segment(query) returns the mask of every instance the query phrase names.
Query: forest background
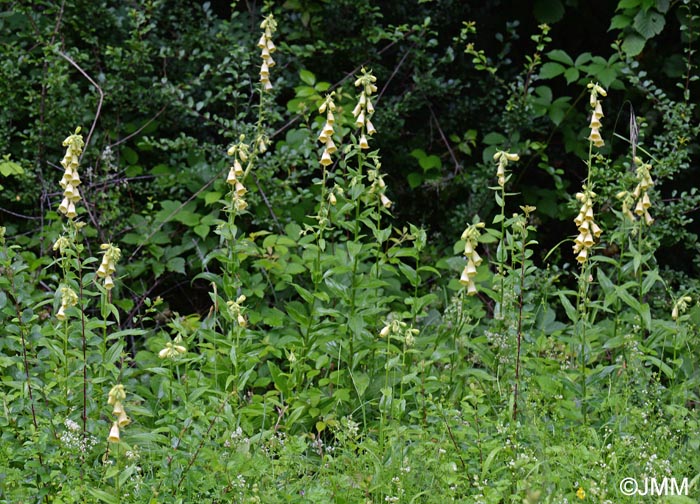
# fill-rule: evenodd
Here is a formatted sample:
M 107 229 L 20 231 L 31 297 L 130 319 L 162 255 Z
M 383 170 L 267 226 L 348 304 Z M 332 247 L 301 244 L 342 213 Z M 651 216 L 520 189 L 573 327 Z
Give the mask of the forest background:
M 687 479 L 696 498 L 700 466 L 698 446 L 700 283 L 697 78 L 699 6 L 688 0 L 403 1 L 289 0 L 285 2 L 91 1 L 3 1 L 0 7 L 0 225 L 3 229 L 0 360 L 3 399 L 0 498 L 113 502 L 209 499 L 214 502 L 362 501 L 432 502 L 431 498 L 481 502 L 624 501 L 617 484 L 625 477 Z M 62 215 L 65 138 L 80 134 L 81 200 L 75 221 Z M 583 261 L 572 251 L 580 206 L 593 199 L 602 234 Z M 332 165 L 321 158 L 330 92 L 337 119 Z M 274 39 L 274 64 L 261 71 L 261 22 Z M 602 146 L 593 140 L 589 127 L 596 98 L 603 101 Z M 97 268 L 100 254 L 114 262 L 114 290 Z M 351 111 L 361 94 L 373 104 L 364 123 Z M 115 402 L 133 412 L 129 422 L 109 419 Z M 80 455 L 78 467 L 64 467 L 71 450 Z M 240 161 L 246 168 L 231 179 L 231 165 Z

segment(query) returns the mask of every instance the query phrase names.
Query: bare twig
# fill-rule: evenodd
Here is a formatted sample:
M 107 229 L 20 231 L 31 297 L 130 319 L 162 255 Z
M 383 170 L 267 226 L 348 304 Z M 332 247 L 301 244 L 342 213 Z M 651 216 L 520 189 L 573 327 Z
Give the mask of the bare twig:
M 79 71 L 98 91 L 100 96 L 94 119 L 85 142 L 86 147 L 90 144 L 91 137 L 95 128 L 100 115 L 101 110 L 104 98 L 104 93 L 99 85 L 91 78 L 89 74 L 69 56 L 60 50 L 58 54 L 65 59 Z

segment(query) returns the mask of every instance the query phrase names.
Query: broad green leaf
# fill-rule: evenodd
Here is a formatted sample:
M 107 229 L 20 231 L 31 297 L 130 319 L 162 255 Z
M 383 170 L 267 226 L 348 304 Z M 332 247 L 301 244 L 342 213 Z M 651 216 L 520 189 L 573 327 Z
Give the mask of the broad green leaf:
M 93 488 L 88 488 L 88 492 L 94 497 L 98 499 L 102 502 L 109 504 L 119 504 L 119 498 L 105 491 Z
M 631 33 L 626 36 L 622 44 L 622 49 L 628 56 L 633 57 L 639 55 L 643 49 L 646 42 L 645 38 L 635 33 Z
M 533 8 L 533 13 L 538 22 L 543 23 L 555 23 L 559 21 L 563 18 L 565 11 L 564 5 L 562 4 L 561 0 L 535 0 Z
M 222 195 L 220 192 L 216 191 L 210 191 L 205 193 L 204 198 L 206 206 L 207 205 L 211 205 L 218 202 L 221 199 Z
M 654 10 L 650 10 L 646 12 L 642 11 L 638 12 L 634 19 L 634 27 L 645 39 L 649 39 L 661 33 L 665 25 L 665 17 Z
M 656 10 L 663 14 L 667 13 L 668 10 L 670 6 L 670 0 L 656 0 Z
M 578 80 L 580 74 L 578 69 L 573 67 L 569 68 L 565 71 L 564 76 L 568 84 L 570 84 Z
M 402 262 L 399 262 L 398 266 L 403 275 L 407 278 L 411 285 L 415 286 L 419 284 L 419 277 L 414 268 Z
M 170 271 L 182 274 L 185 274 L 185 259 L 181 257 L 175 257 L 170 259 L 169 259 L 166 265 L 167 270 Z
M 14 162 L 9 160 L 9 155 L 5 155 L 0 163 L 0 174 L 5 177 L 12 175 L 20 175 L 24 173 L 24 169 L 18 164 Z
M 483 143 L 487 145 L 501 145 L 507 143 L 507 138 L 500 133 L 496 132 L 491 132 L 484 136 Z
M 573 323 L 578 320 L 576 309 L 567 297 L 563 292 L 558 292 L 558 295 L 567 316 Z
M 620 0 L 616 9 L 617 10 L 630 9 L 639 7 L 641 4 L 641 0 Z
M 299 74 L 302 81 L 310 86 L 313 86 L 316 82 L 316 75 L 311 72 L 305 69 L 301 69 Z
M 616 29 L 621 30 L 628 26 L 632 23 L 632 19 L 624 14 L 619 14 L 612 17 L 608 31 Z
M 569 56 L 567 52 L 559 49 L 554 50 L 550 51 L 546 54 L 550 60 L 558 62 L 568 66 L 574 65 L 573 59 Z
M 196 226 L 193 229 L 194 232 L 203 239 L 205 239 L 208 235 L 210 231 L 210 226 L 201 224 Z
M 562 64 L 554 62 L 548 62 L 543 64 L 540 70 L 539 74 L 541 78 L 546 79 L 550 79 L 562 74 L 567 70 Z

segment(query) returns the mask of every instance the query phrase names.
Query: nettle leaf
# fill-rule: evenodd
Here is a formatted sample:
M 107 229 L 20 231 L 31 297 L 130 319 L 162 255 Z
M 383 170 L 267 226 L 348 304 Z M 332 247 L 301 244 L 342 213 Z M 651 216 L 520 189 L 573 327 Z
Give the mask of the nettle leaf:
M 661 33 L 665 25 L 665 17 L 656 11 L 651 9 L 646 12 L 642 11 L 638 12 L 634 19 L 634 27 L 645 39 L 649 39 Z

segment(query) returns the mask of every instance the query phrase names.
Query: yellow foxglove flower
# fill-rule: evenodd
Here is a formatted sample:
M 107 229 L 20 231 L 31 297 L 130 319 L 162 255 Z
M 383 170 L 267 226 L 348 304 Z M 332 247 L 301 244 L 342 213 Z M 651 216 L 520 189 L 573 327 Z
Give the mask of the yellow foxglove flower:
M 126 395 L 125 389 L 122 384 L 117 384 L 110 389 L 108 396 L 108 404 L 113 405 L 126 399 Z
M 117 421 L 116 422 L 119 428 L 120 427 L 124 427 L 130 423 L 131 423 L 131 421 L 128 417 L 125 411 L 122 408 L 122 410 L 118 415 Z
M 368 135 L 372 135 L 377 132 L 375 128 L 369 119 L 366 122 L 366 131 Z
M 114 421 L 111 428 L 110 432 L 108 436 L 108 442 L 113 443 L 117 443 L 121 440 L 120 439 L 119 425 L 117 421 Z
M 244 200 L 240 199 L 236 199 L 234 202 L 234 206 L 237 211 L 241 211 L 245 210 L 248 206 L 247 202 Z
M 320 164 L 324 166 L 327 166 L 333 163 L 329 153 L 327 149 L 324 149 L 322 156 L 320 160 Z
M 578 252 L 576 259 L 580 264 L 581 264 L 585 263 L 587 259 L 588 255 L 588 249 L 584 248 Z
M 334 154 L 337 150 L 337 148 L 335 144 L 332 139 L 333 138 L 328 138 L 328 139 L 325 144 L 325 150 L 330 154 Z
M 359 147 L 362 149 L 369 149 L 369 145 L 366 137 L 365 134 L 362 134 L 359 140 Z
M 390 208 L 392 206 L 392 202 L 385 194 L 381 194 L 380 197 L 381 204 L 386 208 Z
M 471 278 L 468 271 L 468 267 L 466 266 L 465 266 L 460 277 L 460 283 L 466 286 L 467 285 L 471 282 Z
M 124 412 L 124 409 L 122 404 L 121 401 L 118 401 L 114 403 L 114 405 L 112 413 L 114 415 L 119 415 Z
M 237 179 L 235 171 L 233 167 L 231 167 L 227 177 L 226 182 L 232 185 L 236 183 Z

